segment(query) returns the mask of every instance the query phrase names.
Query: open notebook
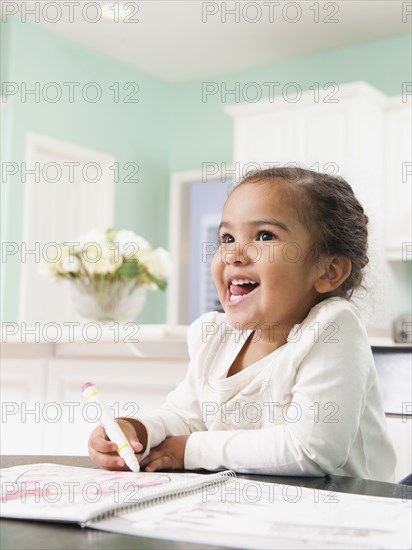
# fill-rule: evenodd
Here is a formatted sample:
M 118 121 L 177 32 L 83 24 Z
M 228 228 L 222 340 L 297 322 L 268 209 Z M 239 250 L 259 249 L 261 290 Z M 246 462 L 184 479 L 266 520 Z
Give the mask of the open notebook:
M 89 468 L 74 467 L 54 464 L 34 464 L 0 469 L 1 493 L 1 504 L 0 513 L 2 517 L 51 521 L 75 522 L 85 526 L 105 518 L 127 512 L 136 508 L 167 500 L 171 500 L 196 492 L 202 493 L 205 489 L 225 482 L 235 475 L 231 470 L 208 475 L 182 473 L 140 472 L 140 473 L 112 471 Z
M 86 527 L 106 531 L 146 537 L 230 547 L 230 548 L 271 550 L 275 548 L 334 549 L 392 549 L 411 548 L 411 506 L 410 493 L 405 492 L 405 499 L 386 498 L 339 493 L 334 490 L 322 490 L 238 478 L 230 471 L 210 475 L 119 472 L 44 464 L 1 469 L 2 495 L 1 515 L 5 517 L 77 522 Z

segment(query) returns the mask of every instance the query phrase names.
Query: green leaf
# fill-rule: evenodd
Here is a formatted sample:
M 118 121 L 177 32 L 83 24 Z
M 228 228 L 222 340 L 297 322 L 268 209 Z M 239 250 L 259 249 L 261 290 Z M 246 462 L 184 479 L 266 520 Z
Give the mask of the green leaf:
M 117 233 L 116 229 L 112 228 L 108 228 L 106 231 L 106 235 L 107 239 L 110 243 L 113 243 Z
M 140 270 L 140 268 L 139 264 L 137 260 L 132 260 L 122 264 L 115 272 L 115 276 L 120 276 L 132 278 L 137 278 L 139 274 Z
M 156 284 L 160 290 L 164 291 L 166 289 L 167 285 L 167 281 L 163 280 L 164 279 L 159 279 L 147 272 L 147 278 L 151 280 L 150 281 Z

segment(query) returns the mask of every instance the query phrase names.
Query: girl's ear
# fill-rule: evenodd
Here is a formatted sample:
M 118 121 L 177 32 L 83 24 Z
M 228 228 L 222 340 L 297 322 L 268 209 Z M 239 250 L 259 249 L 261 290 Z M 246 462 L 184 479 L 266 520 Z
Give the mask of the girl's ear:
M 324 261 L 319 276 L 315 282 L 314 287 L 317 292 L 322 294 L 334 291 L 337 288 L 344 282 L 351 273 L 352 265 L 351 260 L 345 256 L 336 256 L 334 257 L 327 257 Z

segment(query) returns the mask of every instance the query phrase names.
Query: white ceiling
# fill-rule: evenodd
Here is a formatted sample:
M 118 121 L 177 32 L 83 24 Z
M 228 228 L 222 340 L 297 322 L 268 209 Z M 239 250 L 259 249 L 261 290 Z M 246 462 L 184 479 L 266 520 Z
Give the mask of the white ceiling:
M 42 17 L 40 23 L 51 30 L 113 58 L 134 66 L 142 71 L 165 81 L 174 82 L 207 77 L 273 63 L 329 50 L 407 33 L 411 30 L 412 15 L 405 24 L 402 20 L 402 8 L 407 2 L 395 0 L 341 0 L 337 2 L 316 2 L 312 0 L 303 0 L 299 2 L 203 2 L 199 0 L 138 0 L 130 3 L 139 7 L 134 17 L 139 21 L 134 23 L 115 22 L 103 19 L 96 23 L 89 23 L 83 19 L 79 7 L 75 13 L 75 22 L 69 22 L 69 10 L 62 7 L 63 18 L 58 23 L 46 23 Z M 237 8 L 248 18 L 254 20 L 259 10 L 262 16 L 258 22 L 249 22 L 241 16 L 237 23 L 234 16 L 228 14 L 226 23 L 221 20 L 225 9 Z M 300 7 L 301 19 L 293 23 L 282 18 L 283 9 L 287 18 L 294 19 L 297 15 L 296 3 Z M 315 13 L 310 7 L 318 4 L 320 22 L 314 23 Z M 217 9 L 218 13 L 207 17 L 201 12 L 207 9 Z M 339 21 L 334 23 L 323 22 L 328 16 Z M 273 22 L 270 21 L 269 3 L 272 7 Z M 94 12 L 90 7 L 89 17 L 94 17 Z

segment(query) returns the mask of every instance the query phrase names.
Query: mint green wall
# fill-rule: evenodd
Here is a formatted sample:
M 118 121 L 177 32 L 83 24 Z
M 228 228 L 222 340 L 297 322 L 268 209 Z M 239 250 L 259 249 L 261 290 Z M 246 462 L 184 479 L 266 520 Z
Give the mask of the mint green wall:
M 20 83 L 24 81 L 31 85 L 37 81 L 42 84 L 53 81 L 60 83 L 72 81 L 81 83 L 98 82 L 104 91 L 102 100 L 94 104 L 82 100 L 81 95 L 72 103 L 63 99 L 55 104 L 42 101 L 35 103 L 30 99 L 24 104 L 17 97 L 6 107 L 7 117 L 14 122 L 6 127 L 3 139 L 9 144 L 2 160 L 20 162 L 25 160 L 26 134 L 32 131 L 113 155 L 121 166 L 126 162 L 139 163 L 138 183 L 118 182 L 116 190 L 115 219 L 116 227 L 131 229 L 144 236 L 155 246 L 167 246 L 167 198 L 165 194 L 168 184 L 168 132 L 167 113 L 168 86 L 151 77 L 35 25 L 12 22 L 6 37 L 9 63 L 8 80 Z M 2 185 L 2 204 L 6 220 L 2 239 L 21 243 L 24 189 L 19 176 Z M 3 283 L 4 293 L 2 304 L 3 309 L 2 320 L 18 321 L 18 291 L 20 268 L 20 259 L 16 256 L 5 266 Z M 165 316 L 166 296 L 159 292 L 149 293 L 149 300 L 141 317 L 142 322 L 160 322 Z M 112 93 L 108 88 L 114 83 L 138 82 L 139 88 L 139 103 L 114 103 Z
M 117 184 L 115 211 L 116 227 L 129 228 L 143 235 L 155 246 L 167 246 L 169 176 L 172 171 L 201 169 L 202 162 L 232 163 L 233 121 L 223 110 L 224 105 L 219 94 L 202 103 L 202 81 L 225 83 L 229 89 L 237 83 L 277 81 L 283 84 L 293 81 L 299 83 L 304 91 L 316 81 L 322 85 L 327 82 L 343 83 L 364 80 L 390 95 L 401 94 L 402 81 L 411 81 L 411 36 L 402 36 L 248 70 L 175 84 L 167 84 L 37 26 L 12 22 L 4 37 L 8 51 L 3 79 L 19 82 L 77 81 L 85 83 L 95 81 L 107 89 L 113 82 L 137 81 L 140 89 L 138 104 L 113 103 L 109 95 L 108 100 L 93 104 L 81 101 L 38 104 L 11 102 L 6 109 L 3 123 L 4 141 L 3 160 L 20 162 L 24 160 L 26 133 L 32 131 L 114 155 L 121 164 L 128 161 L 139 162 L 139 184 Z M 7 185 L 2 185 L 3 240 L 20 242 L 22 237 L 22 207 L 25 187 L 16 178 Z M 8 262 L 3 275 L 2 320 L 18 321 L 19 258 Z M 165 322 L 166 295 L 154 292 L 139 319 L 143 322 Z M 234 101 L 229 95 L 227 104 Z

